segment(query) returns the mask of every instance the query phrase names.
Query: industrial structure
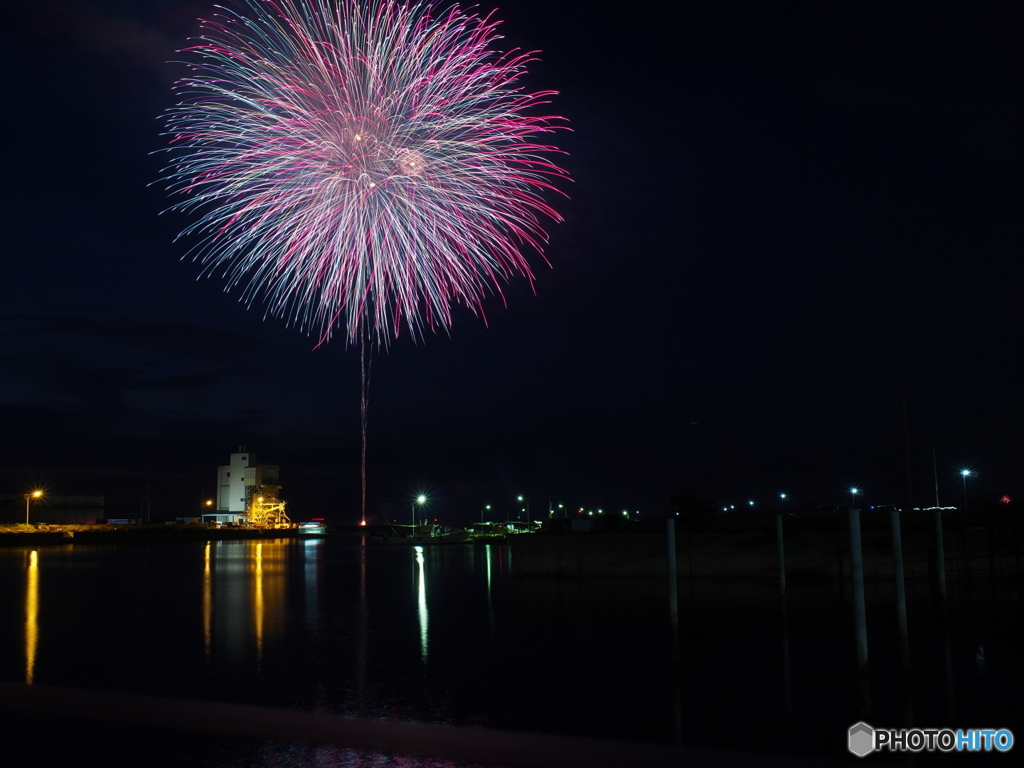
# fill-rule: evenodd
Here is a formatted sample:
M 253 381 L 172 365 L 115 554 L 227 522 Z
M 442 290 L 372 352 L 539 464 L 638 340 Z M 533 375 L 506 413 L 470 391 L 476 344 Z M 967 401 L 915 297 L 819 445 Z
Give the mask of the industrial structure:
M 203 523 L 222 525 L 235 525 L 268 528 L 290 527 L 291 523 L 286 511 L 286 502 L 280 498 L 281 489 L 278 465 L 258 464 L 256 455 L 241 446 L 237 452 L 231 454 L 229 464 L 220 466 L 218 472 L 216 510 L 202 514 Z

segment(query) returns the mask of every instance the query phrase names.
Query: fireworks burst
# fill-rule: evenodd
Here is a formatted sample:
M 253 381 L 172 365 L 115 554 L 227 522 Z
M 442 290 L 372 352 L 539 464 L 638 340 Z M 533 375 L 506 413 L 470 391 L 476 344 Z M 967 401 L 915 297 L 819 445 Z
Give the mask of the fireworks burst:
M 436 15 L 431 7 L 382 0 L 243 0 L 242 8 L 205 22 L 198 43 L 189 49 L 192 74 L 175 84 L 181 101 L 166 114 L 173 158 L 164 175 L 170 189 L 186 198 L 171 207 L 202 214 L 182 233 L 201 237 L 191 254 L 205 265 L 204 273 L 223 272 L 229 288 L 240 287 L 246 304 L 265 298 L 268 312 L 325 340 L 342 327 L 350 343 L 365 336 L 385 345 L 406 326 L 414 336 L 451 325 L 452 307 L 461 304 L 482 316 L 482 301 L 515 274 L 534 280 L 523 250 L 541 253 L 547 238 L 541 219 L 561 220 L 542 195 L 567 174 L 547 157 L 558 151 L 537 138 L 564 126 L 557 116 L 531 114 L 555 92 L 524 93 L 518 82 L 533 54 L 495 51 L 497 21 L 453 8 Z

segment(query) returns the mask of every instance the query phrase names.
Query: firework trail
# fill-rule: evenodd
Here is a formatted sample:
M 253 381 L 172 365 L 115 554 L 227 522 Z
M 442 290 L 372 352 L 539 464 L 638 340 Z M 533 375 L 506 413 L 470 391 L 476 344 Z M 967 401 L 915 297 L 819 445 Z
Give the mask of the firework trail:
M 497 20 L 453 8 L 435 14 L 432 7 L 385 0 L 240 0 L 238 7 L 205 22 L 197 44 L 187 49 L 192 73 L 175 84 L 181 101 L 166 114 L 172 157 L 163 177 L 172 191 L 185 197 L 171 208 L 200 214 L 182 233 L 200 238 L 190 254 L 204 264 L 204 273 L 224 273 L 229 289 L 241 288 L 245 303 L 264 302 L 267 312 L 325 340 L 343 327 L 348 344 L 365 338 L 386 346 L 405 326 L 414 337 L 451 325 L 453 305 L 464 305 L 482 317 L 482 301 L 515 274 L 534 279 L 523 251 L 541 254 L 546 237 L 541 220 L 561 220 L 542 196 L 568 175 L 547 157 L 558 151 L 539 138 L 564 126 L 556 115 L 532 115 L 554 92 L 525 93 L 518 82 L 533 54 L 495 51 Z

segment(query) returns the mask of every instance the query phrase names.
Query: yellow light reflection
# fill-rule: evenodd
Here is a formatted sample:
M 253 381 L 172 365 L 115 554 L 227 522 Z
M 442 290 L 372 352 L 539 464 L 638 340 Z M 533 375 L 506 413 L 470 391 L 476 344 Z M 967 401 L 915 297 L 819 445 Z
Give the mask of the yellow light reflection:
M 212 592 L 211 549 L 211 545 L 208 541 L 205 546 L 204 555 L 203 594 L 202 600 L 203 620 L 204 652 L 208 662 L 210 658 L 212 637 L 212 612 L 213 607 Z
M 25 682 L 29 685 L 33 684 L 38 642 L 38 589 L 39 585 L 38 564 L 38 552 L 34 550 L 30 552 L 26 585 L 25 653 L 26 661 Z
M 420 627 L 421 655 L 422 662 L 426 663 L 428 656 L 428 614 L 425 583 L 424 550 L 422 546 L 415 546 L 416 560 L 418 568 L 418 615 Z
M 263 582 L 262 542 L 256 542 L 254 565 L 254 623 L 258 666 L 262 662 L 264 631 L 265 610 Z
M 272 539 L 264 541 L 246 539 L 209 542 L 204 553 L 202 588 L 202 632 L 208 661 L 221 649 L 237 658 L 251 658 L 255 650 L 257 668 L 284 628 L 287 574 L 286 564 L 293 550 L 300 545 L 295 539 Z

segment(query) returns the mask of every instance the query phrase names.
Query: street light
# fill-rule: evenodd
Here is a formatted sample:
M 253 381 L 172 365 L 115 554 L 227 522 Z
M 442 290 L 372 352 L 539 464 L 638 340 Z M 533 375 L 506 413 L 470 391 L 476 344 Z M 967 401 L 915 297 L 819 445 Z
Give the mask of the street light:
M 517 498 L 520 503 L 525 502 L 525 510 L 522 508 L 520 509 L 521 513 L 525 511 L 526 518 L 524 522 L 529 522 L 529 500 L 520 494 Z
M 859 493 L 859 489 L 855 487 L 850 487 L 849 491 L 851 495 L 851 509 L 855 507 L 855 496 Z
M 487 510 L 489 511 L 491 509 L 491 505 L 486 505 L 481 508 L 481 523 L 484 523 L 484 511 Z
M 787 494 L 785 493 L 781 493 L 780 496 L 780 514 L 784 507 L 784 503 L 787 496 Z
M 43 496 L 43 490 L 35 490 L 30 493 L 25 494 L 26 504 L 26 511 L 25 524 L 29 525 L 30 504 L 33 499 L 38 499 Z
M 967 502 L 966 481 L 967 477 L 972 476 L 972 471 L 968 469 L 962 469 L 961 474 L 963 479 L 964 497 L 964 508 L 965 514 L 967 511 Z
M 415 500 L 411 506 L 412 525 L 415 526 L 416 524 L 416 504 L 418 504 L 422 507 L 423 504 L 427 501 L 427 497 L 421 493 Z

